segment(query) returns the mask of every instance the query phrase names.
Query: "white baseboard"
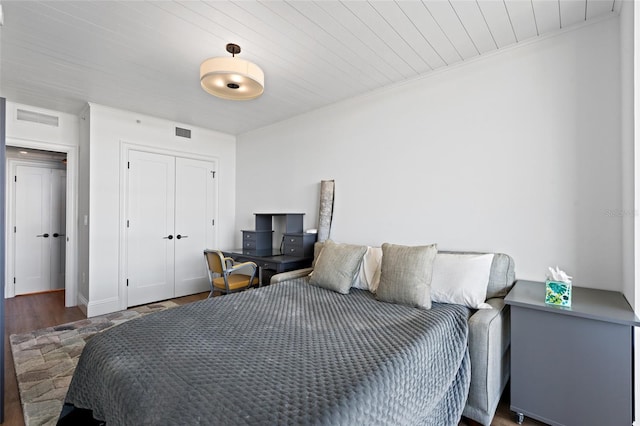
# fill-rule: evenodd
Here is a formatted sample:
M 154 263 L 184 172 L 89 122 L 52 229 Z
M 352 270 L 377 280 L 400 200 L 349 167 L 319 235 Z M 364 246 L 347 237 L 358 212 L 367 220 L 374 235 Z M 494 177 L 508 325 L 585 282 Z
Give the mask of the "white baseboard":
M 120 310 L 120 301 L 118 297 L 112 297 L 114 298 L 105 299 L 97 301 L 92 301 L 88 302 L 87 307 L 87 318 L 106 314 L 119 311 Z
M 78 293 L 77 298 L 77 305 L 79 309 L 83 312 L 86 317 L 87 315 L 87 309 L 88 301 L 82 294 Z

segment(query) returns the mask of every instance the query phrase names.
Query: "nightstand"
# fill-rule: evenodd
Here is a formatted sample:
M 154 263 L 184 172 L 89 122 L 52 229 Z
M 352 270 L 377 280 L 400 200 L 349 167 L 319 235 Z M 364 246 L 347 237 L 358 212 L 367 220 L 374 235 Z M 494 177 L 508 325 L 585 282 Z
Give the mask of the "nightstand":
M 640 326 L 639 321 L 623 295 L 619 292 L 573 287 L 572 307 L 564 307 L 545 304 L 545 283 L 519 280 L 504 300 L 511 307 L 511 410 L 517 413 L 519 424 L 526 416 L 553 425 L 631 425 L 633 420 L 633 326 Z

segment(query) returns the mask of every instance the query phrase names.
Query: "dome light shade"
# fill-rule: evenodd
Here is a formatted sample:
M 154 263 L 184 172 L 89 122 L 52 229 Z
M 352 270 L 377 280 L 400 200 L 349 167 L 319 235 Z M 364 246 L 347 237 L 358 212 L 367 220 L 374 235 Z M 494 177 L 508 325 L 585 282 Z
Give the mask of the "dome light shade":
M 200 67 L 200 79 L 202 88 L 209 93 L 220 98 L 232 100 L 250 100 L 259 97 L 264 91 L 264 74 L 261 68 L 253 63 L 242 59 L 236 58 L 235 54 L 240 52 L 240 47 L 233 44 L 227 44 L 227 50 L 235 56 L 231 57 L 216 57 L 205 60 Z

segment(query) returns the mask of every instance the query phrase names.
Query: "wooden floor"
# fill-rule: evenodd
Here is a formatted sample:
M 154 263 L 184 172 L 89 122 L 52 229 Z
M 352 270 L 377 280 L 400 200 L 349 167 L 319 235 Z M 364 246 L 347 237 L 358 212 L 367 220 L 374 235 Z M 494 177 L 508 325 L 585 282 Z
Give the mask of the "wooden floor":
M 27 332 L 79 320 L 85 318 L 83 314 L 78 307 L 64 308 L 64 291 L 47 293 L 17 297 L 5 300 L 5 414 L 4 425 L 13 426 L 23 426 L 24 422 L 11 351 L 8 338 L 12 334 Z M 497 426 L 516 425 L 513 415 L 508 408 L 508 402 L 502 399 L 492 425 Z M 178 304 L 184 304 L 207 298 L 208 292 L 195 295 L 175 299 L 171 299 Z M 526 418 L 524 425 L 540 425 L 542 424 Z

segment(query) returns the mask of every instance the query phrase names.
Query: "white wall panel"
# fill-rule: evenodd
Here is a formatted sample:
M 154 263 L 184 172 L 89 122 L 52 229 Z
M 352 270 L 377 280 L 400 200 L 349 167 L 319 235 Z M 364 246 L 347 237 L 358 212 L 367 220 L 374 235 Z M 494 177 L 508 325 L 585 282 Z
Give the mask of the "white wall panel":
M 70 114 L 16 103 L 7 101 L 7 109 L 6 136 L 8 145 L 15 145 L 17 141 L 23 139 L 47 143 L 77 146 L 79 142 L 78 116 Z M 45 125 L 17 119 L 17 111 L 19 109 L 58 117 L 59 126 Z
M 542 280 L 548 266 L 559 265 L 575 277 L 575 285 L 621 290 L 621 219 L 611 213 L 621 207 L 621 186 L 620 114 L 618 26 L 617 20 L 608 20 L 464 65 L 426 79 L 354 99 L 238 136 L 238 156 L 254 174 L 238 173 L 236 244 L 240 237 L 239 229 L 252 226 L 253 211 L 306 211 L 305 227 L 316 227 L 320 180 L 336 179 L 336 195 L 332 236 L 337 241 L 379 245 L 385 242 L 415 244 L 437 242 L 442 249 L 502 251 L 515 257 L 518 278 Z M 270 176 L 268 180 L 256 181 L 255 176 Z
M 497 49 L 498 47 L 482 12 L 477 2 L 459 2 L 452 5 L 461 22 L 481 54 Z
M 540 34 L 553 31 L 560 29 L 560 10 L 558 2 L 545 0 L 532 0 L 533 10 L 537 29 Z
M 501 48 L 514 43 L 517 41 L 513 27 L 508 15 L 505 3 L 493 0 L 478 0 L 478 4 L 484 16 L 498 47 Z
M 218 181 L 218 243 L 222 248 L 232 246 L 235 231 L 236 144 L 234 136 L 134 113 L 91 104 L 90 109 L 90 203 L 89 226 L 90 235 L 89 248 L 90 273 L 88 315 L 94 316 L 120 308 L 119 273 L 120 237 L 121 233 L 120 210 L 121 142 L 184 153 L 215 157 L 219 158 Z M 192 139 L 175 137 L 175 125 L 192 129 Z
M 74 1 L 11 1 L 4 4 L 5 15 L 0 94 L 9 99 L 75 114 L 89 101 L 234 134 L 242 133 L 393 84 L 423 76 L 457 62 L 492 53 L 537 35 L 547 36 L 560 29 L 608 17 L 615 19 L 621 0 L 456 0 L 398 1 L 380 0 L 358 1 L 198 1 L 159 1 L 82 2 Z M 250 102 L 230 103 L 210 96 L 198 85 L 197 70 L 205 58 L 229 55 L 224 47 L 231 41 L 242 46 L 241 58 L 254 62 L 265 71 L 266 85 L 264 95 Z
M 562 29 L 570 26 L 581 22 L 585 20 L 587 4 L 587 0 L 563 0 L 559 1 L 560 13 L 560 22 Z
M 640 265 L 635 255 L 636 250 L 638 230 L 637 225 L 639 214 L 637 208 L 640 204 L 640 200 L 635 181 L 640 169 L 640 165 L 637 163 L 638 151 L 635 145 L 634 88 L 635 74 L 635 53 L 634 48 L 640 51 L 634 44 L 634 10 L 636 6 L 631 2 L 627 2 L 623 5 L 620 15 L 620 57 L 621 79 L 621 100 L 622 186 L 623 205 L 621 211 L 621 218 L 623 226 L 623 291 L 627 299 L 638 313 L 640 306 L 637 302 L 640 288 L 636 289 L 636 285 L 640 285 L 636 278 L 640 272 Z M 637 33 L 640 29 L 635 29 Z
M 404 76 L 410 78 L 415 76 L 432 70 L 432 67 L 406 43 L 400 35 L 399 31 L 392 27 L 385 17 L 369 2 L 344 2 L 345 5 L 357 19 L 361 21 L 365 26 L 371 30 L 371 35 L 368 39 L 375 42 L 381 48 L 378 50 L 387 50 L 386 58 L 391 62 L 398 64 Z
M 504 2 L 508 13 L 508 17 L 512 24 L 518 42 L 534 37 L 538 35 L 532 2 L 526 1 L 518 1 L 514 2 Z
M 67 153 L 68 164 L 66 213 L 67 217 L 66 238 L 67 236 L 66 283 L 65 306 L 75 306 L 78 302 L 77 267 L 76 262 L 80 248 L 77 244 L 77 230 L 78 206 L 82 201 L 81 194 L 78 193 L 78 146 L 80 142 L 80 129 L 79 118 L 75 115 L 13 102 L 7 102 L 6 141 L 7 145 L 54 151 Z M 17 120 L 17 109 L 58 117 L 58 127 L 27 121 Z
M 470 36 L 461 22 L 454 9 L 449 2 L 444 2 L 437 1 L 433 2 L 425 2 L 424 5 L 432 17 L 437 21 L 439 25 L 460 54 L 464 60 L 478 55 L 479 53 Z
M 615 3 L 621 3 L 625 0 L 620 1 L 610 0 L 588 0 L 587 2 L 586 11 L 587 19 L 597 17 L 608 13 L 612 13 L 614 8 Z
M 461 61 L 462 57 L 434 17 L 424 3 L 420 2 L 398 2 L 397 4 L 406 16 L 411 20 L 413 25 L 419 30 L 421 34 L 430 44 L 438 55 L 448 65 Z
M 398 3 L 386 1 L 379 1 L 371 3 L 379 18 L 388 23 L 391 29 L 397 33 L 402 43 L 406 44 L 410 49 L 403 49 L 408 57 L 415 56 L 421 59 L 423 63 L 417 62 L 418 69 L 432 70 L 445 65 L 445 63 L 440 55 L 434 49 L 429 40 L 425 38 L 421 31 L 400 7 Z M 424 68 L 425 63 L 429 68 Z
M 344 4 L 339 2 L 323 2 L 319 3 L 305 2 L 290 3 L 298 12 L 317 25 L 325 32 L 330 34 L 342 44 L 341 48 L 354 52 L 354 57 L 362 57 L 363 62 L 370 64 L 364 68 L 364 72 L 371 72 L 370 68 L 376 68 L 394 81 L 409 76 L 414 76 L 415 72 L 406 65 L 398 63 L 398 56 L 386 47 L 381 39 L 357 16 Z

